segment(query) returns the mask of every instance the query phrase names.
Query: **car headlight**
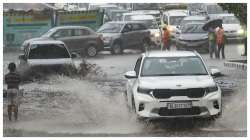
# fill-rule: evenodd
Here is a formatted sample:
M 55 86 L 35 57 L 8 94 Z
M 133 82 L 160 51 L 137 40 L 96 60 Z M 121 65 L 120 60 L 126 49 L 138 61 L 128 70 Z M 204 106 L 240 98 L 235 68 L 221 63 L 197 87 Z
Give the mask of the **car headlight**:
M 212 93 L 213 92 L 218 91 L 218 86 L 216 85 L 214 86 L 213 86 L 205 88 L 206 94 Z
M 244 30 L 243 29 L 239 29 L 237 32 L 238 34 L 243 35 L 244 34 Z
M 139 87 L 137 88 L 137 92 L 145 94 L 151 95 L 151 94 L 153 90 L 151 89 Z
M 112 39 L 111 37 L 103 37 L 103 41 L 106 43 L 110 43 Z
M 156 33 L 154 33 L 154 37 L 160 37 L 160 33 L 158 32 Z
M 168 27 L 168 29 L 170 32 L 174 32 L 176 30 L 172 27 Z

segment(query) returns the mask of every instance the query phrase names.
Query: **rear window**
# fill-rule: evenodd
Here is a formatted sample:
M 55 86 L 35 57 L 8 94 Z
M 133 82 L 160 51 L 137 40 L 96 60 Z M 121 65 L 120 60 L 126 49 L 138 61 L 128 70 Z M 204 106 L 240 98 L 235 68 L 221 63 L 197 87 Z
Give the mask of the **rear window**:
M 29 55 L 29 59 L 48 59 L 65 58 L 70 58 L 70 56 L 67 50 L 63 44 L 41 44 L 37 45 L 38 44 L 34 45 L 31 45 Z

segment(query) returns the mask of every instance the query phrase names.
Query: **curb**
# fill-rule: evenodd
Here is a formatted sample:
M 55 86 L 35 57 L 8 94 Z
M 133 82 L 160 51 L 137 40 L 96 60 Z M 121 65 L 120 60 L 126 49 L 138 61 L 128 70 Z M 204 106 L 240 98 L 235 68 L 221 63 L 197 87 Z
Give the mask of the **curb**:
M 227 67 L 234 68 L 242 70 L 247 71 L 247 64 L 240 63 L 234 62 L 224 62 L 224 66 Z

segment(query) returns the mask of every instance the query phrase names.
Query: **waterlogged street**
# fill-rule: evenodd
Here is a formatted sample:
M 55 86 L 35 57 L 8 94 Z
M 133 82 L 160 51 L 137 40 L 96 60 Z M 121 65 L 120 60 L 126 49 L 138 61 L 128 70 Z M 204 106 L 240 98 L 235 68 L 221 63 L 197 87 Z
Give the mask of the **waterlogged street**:
M 210 59 L 207 53 L 202 55 L 208 66 L 219 68 L 224 75 L 215 79 L 220 85 L 223 90 L 222 104 L 223 108 L 223 112 L 222 116 L 214 121 L 207 121 L 203 119 L 177 119 L 161 120 L 145 122 L 138 122 L 134 116 L 127 107 L 123 94 L 124 93 L 126 80 L 123 75 L 126 72 L 133 69 L 135 63 L 141 52 L 132 51 L 128 51 L 121 55 L 110 55 L 109 52 L 103 52 L 94 58 L 86 59 L 90 64 L 96 64 L 95 68 L 85 77 L 78 75 L 71 77 L 60 75 L 44 75 L 44 79 L 37 79 L 32 82 L 22 83 L 21 88 L 25 91 L 19 111 L 19 119 L 16 123 L 8 121 L 6 103 L 4 98 L 3 131 L 4 136 L 175 136 L 247 136 L 247 71 L 224 67 L 225 60 Z M 246 58 L 241 56 L 243 46 L 234 44 L 226 46 L 225 52 L 226 59 L 241 58 Z M 6 52 L 4 55 L 4 74 L 7 74 L 7 66 L 9 62 L 14 61 L 17 63 L 18 52 Z M 76 59 L 76 63 L 80 63 L 80 59 Z

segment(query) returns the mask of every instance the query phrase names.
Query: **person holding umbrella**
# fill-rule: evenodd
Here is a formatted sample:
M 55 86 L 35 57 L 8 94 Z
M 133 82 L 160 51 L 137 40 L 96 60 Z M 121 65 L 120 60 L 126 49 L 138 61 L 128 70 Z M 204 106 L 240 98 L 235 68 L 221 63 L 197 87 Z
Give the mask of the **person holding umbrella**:
M 218 56 L 216 44 L 216 38 L 215 29 L 220 26 L 222 26 L 222 19 L 212 19 L 214 20 L 209 20 L 205 25 L 204 23 L 203 30 L 208 31 L 209 48 L 210 58 L 213 58 L 213 53 L 215 53 L 215 57 L 218 58 Z

